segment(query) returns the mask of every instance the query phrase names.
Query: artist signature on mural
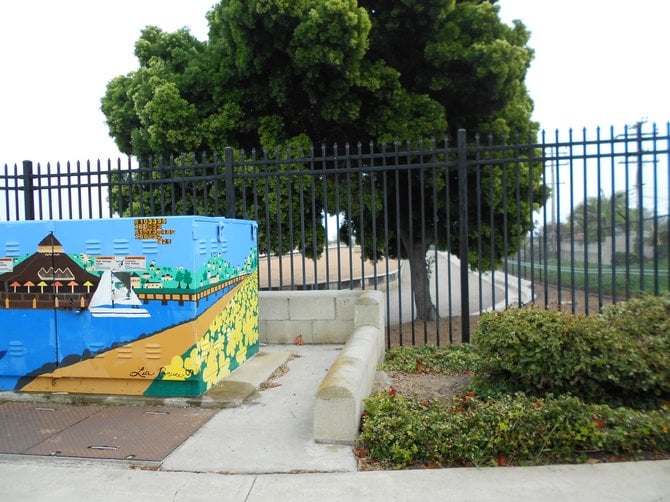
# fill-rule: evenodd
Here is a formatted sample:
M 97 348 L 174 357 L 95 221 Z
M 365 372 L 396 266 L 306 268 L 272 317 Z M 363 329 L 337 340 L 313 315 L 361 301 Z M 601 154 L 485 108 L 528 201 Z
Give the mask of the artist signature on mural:
M 159 376 L 164 379 L 168 379 L 183 380 L 192 377 L 194 374 L 193 370 L 189 369 L 181 368 L 175 368 L 161 367 L 159 371 Z
M 149 370 L 144 367 L 140 367 L 139 369 L 135 371 L 131 371 L 129 374 L 130 377 L 141 378 L 153 377 L 156 373 Z
M 181 368 L 177 370 L 165 367 L 161 367 L 158 371 L 151 371 L 143 366 L 138 369 L 129 373 L 130 378 L 141 378 L 141 379 L 154 377 L 158 374 L 158 377 L 173 379 L 185 379 L 193 376 L 194 374 L 193 370 Z

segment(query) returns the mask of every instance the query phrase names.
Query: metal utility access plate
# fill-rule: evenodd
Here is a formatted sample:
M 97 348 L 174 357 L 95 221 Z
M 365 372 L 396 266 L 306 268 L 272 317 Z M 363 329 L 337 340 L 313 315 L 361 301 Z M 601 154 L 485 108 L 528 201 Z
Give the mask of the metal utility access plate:
M 16 402 L 0 403 L 0 453 L 110 459 L 127 459 L 149 461 L 161 461 L 214 415 L 217 410 L 191 407 L 187 408 L 135 406 L 69 405 L 64 404 Z

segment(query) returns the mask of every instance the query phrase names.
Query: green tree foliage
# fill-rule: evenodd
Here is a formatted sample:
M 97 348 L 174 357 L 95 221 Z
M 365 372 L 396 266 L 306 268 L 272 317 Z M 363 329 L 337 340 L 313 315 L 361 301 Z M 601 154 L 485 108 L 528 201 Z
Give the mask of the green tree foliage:
M 208 13 L 209 35 L 207 42 L 196 41 L 185 29 L 169 34 L 155 27 L 146 27 L 135 47 L 140 69 L 112 80 L 101 102 L 111 133 L 121 151 L 143 158 L 174 157 L 177 165 L 185 164 L 179 155 L 185 152 L 221 152 L 226 145 L 238 149 L 256 146 L 272 158 L 280 156 L 280 147 L 293 152 L 307 151 L 310 145 L 342 145 L 350 141 L 374 142 L 417 141 L 421 138 L 453 136 L 458 128 L 501 135 L 517 132 L 524 138 L 535 134 L 538 126 L 530 120 L 532 105 L 523 81 L 534 52 L 527 45 L 529 34 L 520 21 L 509 27 L 500 21 L 495 1 L 467 0 L 222 0 Z M 388 177 L 388 193 L 395 196 L 384 201 L 381 190 L 368 190 L 380 178 L 366 177 L 365 196 L 344 214 L 342 236 L 356 235 L 368 256 L 381 257 L 380 251 L 409 258 L 416 284 L 427 284 L 426 251 L 432 245 L 458 252 L 458 235 L 453 219 L 459 214 L 455 205 L 449 209 L 450 220 L 432 221 L 433 213 L 447 214 L 447 202 L 457 204 L 455 176 L 431 178 L 428 186 L 420 184 L 418 172 L 396 183 L 397 177 Z M 300 183 L 280 183 L 269 214 L 259 216 L 259 237 L 276 234 L 277 226 L 288 236 L 282 210 L 299 211 Z M 379 226 L 383 206 L 392 221 L 400 223 L 385 240 L 393 245 L 385 250 L 371 248 L 369 227 Z M 496 170 L 487 182 L 495 195 L 493 208 L 496 224 L 507 212 L 518 211 L 514 204 L 503 207 L 503 190 L 514 190 L 499 181 L 503 170 Z M 544 201 L 537 171 L 533 177 L 524 163 L 517 175 L 524 202 L 533 188 L 536 204 Z M 421 232 L 408 232 L 419 227 L 422 210 L 407 205 L 420 199 L 418 190 L 436 195 L 424 208 L 428 228 Z M 419 319 L 433 319 L 437 315 L 429 295 L 415 297 Z M 530 227 L 530 203 L 522 203 L 518 225 L 509 225 L 509 231 L 524 234 Z M 274 251 L 293 249 L 306 237 L 301 230 L 294 229 L 293 240 L 271 241 Z M 309 208 L 304 218 L 321 220 L 323 197 Z M 490 239 L 496 249 L 493 263 L 486 249 L 484 267 L 494 266 L 504 247 L 495 245 L 502 235 Z M 181 211 L 207 211 L 177 194 Z M 361 213 L 379 215 L 377 220 L 355 217 Z M 468 245 L 475 250 L 477 235 L 470 235 Z M 310 251 L 319 255 L 323 239 Z M 478 261 L 474 252 L 465 258 L 474 264 Z M 481 235 L 490 237 L 491 231 L 485 225 Z M 130 193 L 122 193 L 120 199 L 130 199 Z M 158 197 L 156 190 L 144 197 Z M 238 184 L 237 190 L 251 190 Z M 474 191 L 474 175 L 469 183 Z

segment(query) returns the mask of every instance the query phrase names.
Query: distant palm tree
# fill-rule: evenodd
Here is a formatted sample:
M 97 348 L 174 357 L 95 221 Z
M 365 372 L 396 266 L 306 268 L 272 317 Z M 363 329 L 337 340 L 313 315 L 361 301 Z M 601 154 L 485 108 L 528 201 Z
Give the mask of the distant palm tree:
M 656 251 L 656 255 L 658 259 L 667 259 L 669 252 L 669 241 L 670 243 L 668 224 L 668 216 L 658 218 L 658 226 L 652 225 L 651 229 L 645 242 L 648 246 L 654 247 Z
M 630 201 L 625 191 L 616 192 L 612 197 L 606 197 L 601 190 L 600 197 L 587 197 L 586 204 L 582 203 L 575 207 L 569 216 L 566 226 L 573 224 L 574 233 L 583 233 L 588 242 L 596 242 L 601 241 L 619 230 L 632 230 L 639 221 L 639 209 L 630 207 L 625 208 Z M 627 228 L 626 222 L 630 223 Z

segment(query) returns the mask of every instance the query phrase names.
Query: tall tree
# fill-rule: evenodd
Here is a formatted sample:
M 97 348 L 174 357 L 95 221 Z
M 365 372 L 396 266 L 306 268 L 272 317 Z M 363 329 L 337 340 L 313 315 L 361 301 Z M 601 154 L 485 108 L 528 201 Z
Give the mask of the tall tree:
M 408 117 L 379 132 L 375 138 L 389 141 L 399 138 L 414 140 L 430 136 L 436 121 L 425 121 L 431 115 L 423 110 L 435 110 L 449 125 L 446 129 L 452 139 L 460 128 L 501 135 L 516 133 L 523 139 L 536 134 L 538 125 L 531 121 L 532 104 L 523 82 L 534 52 L 526 46 L 530 35 L 519 21 L 510 27 L 500 21 L 495 2 L 472 0 L 442 0 L 385 2 L 380 0 L 361 0 L 360 4 L 371 13 L 372 25 L 369 53 L 373 59 L 383 61 L 399 72 L 401 85 L 416 101 L 409 107 L 416 115 L 398 113 L 395 117 Z M 382 251 L 371 247 L 371 224 L 383 229 L 382 215 L 374 209 L 382 204 L 398 224 L 391 229 L 388 253 L 409 258 L 418 319 L 434 320 L 437 316 L 428 285 L 426 254 L 431 245 L 460 254 L 460 238 L 458 230 L 458 178 L 454 171 L 443 180 L 415 170 L 405 176 L 387 178 L 389 197 L 382 201 L 368 201 L 367 214 L 378 214 L 376 221 L 351 217 L 347 228 L 367 239 L 365 249 L 369 256 Z M 468 177 L 469 197 L 469 214 L 468 256 L 458 256 L 469 263 L 487 269 L 495 266 L 504 253 L 514 253 L 519 242 L 492 230 L 504 226 L 507 215 L 513 215 L 507 228 L 508 236 L 524 235 L 531 227 L 529 193 L 533 190 L 536 207 L 546 199 L 546 191 L 540 187 L 540 169 L 536 168 L 532 176 L 527 163 L 511 176 L 509 185 L 501 184 L 504 168 L 494 168 L 492 177 L 483 176 L 478 187 L 474 175 Z M 478 189 L 494 196 L 477 199 L 474 195 Z M 488 217 L 481 225 L 477 220 L 478 211 Z M 515 182 L 520 185 L 518 198 L 514 192 Z
M 495 0 L 222 0 L 208 13 L 209 41 L 199 43 L 184 29 L 170 35 L 152 26 L 144 30 L 136 46 L 140 69 L 110 81 L 101 105 L 120 150 L 140 157 L 177 155 L 184 152 L 221 151 L 225 146 L 242 147 L 258 146 L 271 154 L 280 146 L 306 150 L 312 144 L 343 144 L 349 141 L 376 142 L 413 141 L 434 136 L 453 135 L 459 127 L 486 133 L 534 135 L 538 126 L 530 119 L 532 104 L 523 82 L 533 54 L 527 43 L 530 35 L 519 21 L 511 27 L 501 22 Z M 357 235 L 367 255 L 379 257 L 381 252 L 409 258 L 416 287 L 415 300 L 419 319 L 434 319 L 437 312 L 427 291 L 426 250 L 432 245 L 458 252 L 458 238 L 454 221 L 423 219 L 420 214 L 459 214 L 455 208 L 457 180 L 454 175 L 422 185 L 418 173 L 386 188 L 399 197 L 385 199 L 366 197 L 343 218 L 343 236 Z M 395 243 L 383 250 L 372 247 L 366 227 L 380 222 L 356 217 L 362 213 L 381 218 L 379 208 L 383 205 L 399 224 L 384 241 Z M 526 163 L 518 177 L 524 196 L 534 189 L 536 203 L 544 202 L 538 172 L 531 177 Z M 492 178 L 490 184 L 496 195 L 489 209 L 498 220 L 517 207 L 501 205 L 503 185 Z M 461 258 L 490 267 L 500 258 L 503 247 L 491 242 L 494 258 L 480 262 L 474 251 Z M 519 207 L 522 217 L 517 226 L 509 225 L 510 233 L 530 229 L 530 206 Z M 431 191 L 438 196 L 428 201 L 419 197 L 418 190 Z M 274 208 L 292 199 L 277 192 Z M 319 202 L 310 208 L 318 221 L 323 207 Z M 478 236 L 470 235 L 467 242 L 473 251 Z M 423 199 L 426 208 L 407 207 Z M 295 190 L 299 184 L 283 185 L 280 190 Z M 423 224 L 427 225 L 423 232 L 411 231 Z M 298 243 L 284 242 L 281 246 L 290 248 Z M 365 183 L 379 183 L 369 176 Z

